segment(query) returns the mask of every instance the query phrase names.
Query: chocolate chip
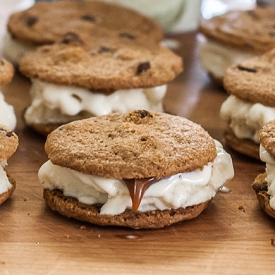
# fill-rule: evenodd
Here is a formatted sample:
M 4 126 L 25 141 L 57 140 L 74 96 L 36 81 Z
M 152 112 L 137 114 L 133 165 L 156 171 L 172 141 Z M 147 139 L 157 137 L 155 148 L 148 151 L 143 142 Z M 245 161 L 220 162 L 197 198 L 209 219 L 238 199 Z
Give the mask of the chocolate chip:
M 256 13 L 256 12 L 252 10 L 248 10 L 247 13 L 253 18 L 258 20 L 259 18 L 259 17 Z
M 140 118 L 151 117 L 153 116 L 147 111 L 145 110 L 139 110 L 135 112 L 139 113 Z
M 249 68 L 239 65 L 238 64 L 237 68 L 242 71 L 248 71 L 246 72 L 256 73 L 257 71 L 257 70 L 253 68 Z
M 72 32 L 69 32 L 65 34 L 62 41 L 60 42 L 63 44 L 70 44 L 74 42 L 76 42 L 80 44 L 84 44 L 84 43 L 81 39 L 76 33 Z
M 91 22 L 95 22 L 96 20 L 94 16 L 87 14 L 80 17 L 82 18 L 80 19 Z
M 107 52 L 112 53 L 113 53 L 112 49 L 102 46 L 101 46 L 98 51 L 99 54 L 104 53 L 109 53 Z
M 12 131 L 8 131 L 2 128 L 0 128 L 0 132 L 4 132 L 5 133 L 7 137 L 12 137 L 13 136 L 13 132 Z
M 141 63 L 138 65 L 136 73 L 137 75 L 143 73 L 141 72 L 146 71 L 151 68 L 150 62 L 145 62 Z
M 130 39 L 131 40 L 135 40 L 136 38 L 137 37 L 133 35 L 128 33 L 120 33 L 119 35 L 120 37 L 124 37 Z
M 153 115 L 149 112 L 145 110 L 137 110 L 130 112 L 126 117 L 126 121 L 129 122 L 131 122 L 135 124 L 147 124 L 150 119 L 153 118 Z
M 14 132 L 10 131 L 6 133 L 7 138 L 8 137 L 12 137 L 13 135 L 13 133 Z
M 25 24 L 29 27 L 31 27 L 35 24 L 37 24 L 35 23 L 39 20 L 38 19 L 37 17 L 32 15 L 28 15 L 25 20 Z

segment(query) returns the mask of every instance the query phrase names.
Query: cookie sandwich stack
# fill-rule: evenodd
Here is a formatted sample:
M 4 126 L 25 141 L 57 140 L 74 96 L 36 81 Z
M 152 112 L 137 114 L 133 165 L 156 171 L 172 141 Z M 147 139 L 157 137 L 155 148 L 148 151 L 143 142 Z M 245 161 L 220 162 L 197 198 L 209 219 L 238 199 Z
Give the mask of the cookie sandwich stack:
M 137 110 L 125 114 L 117 113 L 75 121 L 61 126 L 49 134 L 45 146 L 49 159 L 40 169 L 38 175 L 44 191 L 44 198 L 50 208 L 63 215 L 87 222 L 104 226 L 110 225 L 137 228 L 159 228 L 196 217 L 204 210 L 215 195 L 219 187 L 223 186 L 234 174 L 231 157 L 223 149 L 220 143 L 216 141 L 200 126 L 184 118 L 163 113 Z
M 262 54 L 274 48 L 275 46 L 274 26 L 275 22 L 275 7 L 256 7 L 255 9 L 247 11 L 242 11 L 234 10 L 218 16 L 208 19 L 202 20 L 199 25 L 199 31 L 205 38 L 200 51 L 200 58 L 202 66 L 216 83 L 222 85 L 223 78 L 226 68 L 233 64 L 238 63 L 251 58 Z
M 275 119 L 275 83 L 274 79 L 275 65 L 275 50 L 272 50 L 262 55 L 231 66 L 226 70 L 224 78 L 224 86 L 229 95 L 228 99 L 221 105 L 221 116 L 227 124 L 227 128 L 225 131 L 225 138 L 229 146 L 241 153 L 259 159 L 259 139 L 258 137 L 259 131 L 268 121 Z
M 125 112 L 140 108 L 156 111 L 163 111 L 163 99 L 166 93 L 167 83 L 175 78 L 182 70 L 182 60 L 168 49 L 155 45 L 150 47 L 128 42 L 123 39 L 116 40 L 111 38 L 92 40 L 86 40 L 76 34 L 66 34 L 60 43 L 49 46 L 40 47 L 36 52 L 27 54 L 20 60 L 19 69 L 24 75 L 32 79 L 31 95 L 32 103 L 26 111 L 25 116 L 26 124 L 41 133 L 47 134 L 60 125 L 74 120 L 116 112 Z
M 158 43 L 163 39 L 163 30 L 156 22 L 130 9 L 113 4 L 96 1 L 63 1 L 43 2 L 36 3 L 28 9 L 14 13 L 9 18 L 7 26 L 7 33 L 5 37 L 3 52 L 6 58 L 16 65 L 25 53 L 35 50 L 38 46 L 49 45 L 61 40 L 64 34 L 68 32 L 79 33 L 86 33 L 95 37 L 100 37 L 110 33 L 120 37 L 127 37 L 132 40 L 137 39 L 143 39 L 145 42 Z

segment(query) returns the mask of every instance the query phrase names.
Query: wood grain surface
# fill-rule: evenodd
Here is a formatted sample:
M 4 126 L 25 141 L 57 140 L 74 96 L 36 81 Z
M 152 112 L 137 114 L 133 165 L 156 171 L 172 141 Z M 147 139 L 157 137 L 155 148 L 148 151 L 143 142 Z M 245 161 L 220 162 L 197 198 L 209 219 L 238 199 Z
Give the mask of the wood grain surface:
M 14 195 L 0 207 L 0 274 L 137 274 L 275 274 L 275 247 L 272 242 L 275 237 L 275 221 L 267 216 L 259 207 L 251 185 L 256 175 L 264 170 L 264 164 L 235 153 L 225 146 L 226 150 L 232 155 L 235 171 L 235 177 L 227 186 L 231 189 L 230 193 L 218 193 L 209 206 L 198 218 L 159 230 L 137 230 L 118 228 L 100 227 L 66 218 L 50 210 L 45 204 L 42 197 L 42 190 L 37 177 L 37 171 L 47 158 L 43 148 L 45 139 L 24 126 L 22 113 L 29 103 L 29 81 L 17 73 L 11 83 L 2 89 L 8 102 L 14 105 L 18 119 L 16 131 L 20 140 L 19 148 L 9 161 L 8 171 L 18 183 Z M 223 135 L 224 125 L 219 116 L 220 106 L 227 96 L 223 89 L 212 84 L 207 75 L 200 66 L 198 58 L 198 49 L 201 37 L 194 32 L 168 37 L 180 43 L 180 47 L 175 51 L 184 58 L 185 71 L 170 84 L 165 101 L 165 108 L 167 112 L 186 117 L 195 122 L 200 124 L 214 137 L 224 144 Z

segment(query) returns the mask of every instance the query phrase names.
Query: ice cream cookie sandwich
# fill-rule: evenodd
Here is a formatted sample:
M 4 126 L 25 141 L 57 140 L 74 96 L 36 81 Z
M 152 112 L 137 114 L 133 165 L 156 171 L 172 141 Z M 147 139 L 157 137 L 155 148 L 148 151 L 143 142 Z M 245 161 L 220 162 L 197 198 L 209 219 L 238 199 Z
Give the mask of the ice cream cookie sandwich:
M 234 173 L 231 158 L 223 149 L 220 143 L 216 141 L 200 126 L 184 118 L 163 113 L 137 110 L 126 113 L 113 113 L 108 115 L 71 122 L 58 128 L 48 135 L 45 147 L 49 160 L 39 169 L 38 176 L 44 191 L 44 198 L 50 208 L 65 216 L 104 226 L 110 225 L 137 228 L 159 228 L 196 217 L 204 210 L 219 188 L 232 178 Z
M 90 40 L 86 37 L 81 37 L 74 33 L 67 33 L 61 42 L 53 45 L 40 47 L 36 52 L 27 54 L 22 58 L 19 64 L 19 70 L 33 82 L 31 89 L 32 104 L 25 113 L 25 123 L 39 132 L 47 134 L 58 126 L 79 119 L 102 115 L 114 112 L 125 112 L 137 109 L 144 109 L 163 112 L 163 101 L 166 91 L 167 83 L 173 80 L 182 70 L 182 58 L 178 56 L 168 49 L 154 44 L 145 46 L 127 40 L 113 38 Z
M 7 160 L 13 155 L 16 150 L 18 146 L 18 138 L 16 134 L 9 129 L 4 126 L 0 125 L 0 204 L 1 204 L 9 198 L 12 194 L 15 189 L 16 185 L 16 183 L 14 179 L 7 175 L 6 170 Z
M 7 26 L 8 31 L 4 41 L 4 47 L 3 51 L 6 58 L 16 64 L 25 53 L 30 51 L 34 51 L 37 46 L 53 44 L 61 39 L 65 33 L 70 32 L 81 34 L 87 33 L 90 36 L 97 37 L 111 35 L 122 37 L 132 40 L 142 40 L 146 43 L 159 43 L 163 37 L 163 30 L 156 21 L 130 9 L 114 4 L 97 1 L 61 1 L 43 2 L 34 3 L 34 5 L 28 9 L 12 14 L 9 18 Z
M 262 55 L 231 66 L 227 69 L 224 78 L 224 86 L 230 95 L 222 105 L 221 110 L 221 117 L 224 119 L 228 126 L 225 135 L 227 142 L 233 149 L 249 156 L 259 159 L 259 146 L 258 131 L 269 121 L 275 119 L 275 83 L 274 79 L 275 67 L 275 50 L 272 50 Z
M 260 147 L 260 157 L 262 161 L 266 163 L 265 173 L 259 174 L 256 178 L 252 185 L 255 192 L 260 205 L 265 212 L 271 217 L 275 218 L 275 146 L 274 142 L 275 138 L 275 120 L 272 120 L 263 126 L 259 133 Z
M 224 73 L 227 67 L 235 63 L 239 63 L 243 61 L 264 53 L 274 48 L 275 46 L 275 31 L 274 27 L 275 23 L 275 7 L 256 7 L 255 9 L 246 11 L 230 11 L 222 15 L 217 16 L 210 19 L 205 19 L 200 22 L 199 27 L 200 33 L 204 35 L 205 39 L 202 43 L 200 51 L 200 59 L 203 67 L 218 84 L 222 84 Z
M 0 89 L 0 124 L 5 126 L 13 130 L 16 126 L 16 115 L 15 115 L 13 106 L 12 106 L 5 101 L 5 97 Z M 0 88 L 7 84 L 12 80 L 14 73 L 14 69 L 11 63 L 10 63 L 6 60 L 5 59 L 0 57 Z

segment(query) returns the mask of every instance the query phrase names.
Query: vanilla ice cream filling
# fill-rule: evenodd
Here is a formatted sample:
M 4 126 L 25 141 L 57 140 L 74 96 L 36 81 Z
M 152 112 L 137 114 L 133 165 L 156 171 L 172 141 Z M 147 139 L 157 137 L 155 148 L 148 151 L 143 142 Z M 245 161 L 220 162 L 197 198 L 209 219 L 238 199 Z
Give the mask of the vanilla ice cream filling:
M 5 169 L 4 169 L 7 164 L 7 160 L 3 160 L 0 164 L 0 194 L 2 194 L 8 191 L 11 187 L 12 186 L 11 183 L 10 183 L 6 173 Z
M 3 93 L 0 90 L 0 124 L 5 126 L 11 129 L 12 130 L 14 130 L 16 126 L 16 117 L 13 106 L 9 105 L 5 100 Z
M 163 179 L 153 184 L 146 190 L 139 206 L 138 210 L 143 212 L 153 210 L 175 209 L 183 206 L 183 208 L 204 202 L 214 197 L 219 187 L 223 186 L 226 182 L 234 176 L 234 172 L 231 158 L 229 154 L 225 152 L 221 144 L 216 140 L 217 156 L 214 161 L 204 166 L 202 170 L 198 169 L 194 171 L 176 174 Z M 85 174 L 71 169 L 55 165 L 49 160 L 40 167 L 38 174 L 39 180 L 42 184 L 43 188 L 52 190 L 57 189 L 61 190 L 65 196 L 73 197 L 86 204 L 94 204 L 98 203 L 103 205 L 100 214 L 110 214 L 114 215 L 119 214 L 132 207 L 132 201 L 127 187 L 124 180 L 112 179 L 108 179 L 98 176 Z
M 242 62 L 258 55 L 252 52 L 241 50 L 216 42 L 212 40 L 207 39 L 203 41 L 200 49 L 200 59 L 202 67 L 207 71 L 211 73 L 214 77 L 219 78 L 223 78 L 225 71 L 229 66 L 233 64 Z
M 275 211 L 275 161 L 274 157 L 271 156 L 261 144 L 260 145 L 260 159 L 264 162 L 266 162 L 266 175 L 267 175 L 265 179 L 267 183 L 268 189 L 268 194 L 270 195 L 270 199 L 269 201 L 270 207 L 274 209 Z
M 2 48 L 3 55 L 4 57 L 14 64 L 18 64 L 20 59 L 26 54 L 26 53 L 35 51 L 36 49 L 36 47 L 34 46 L 30 46 L 22 44 L 21 42 L 16 39 L 12 37 L 11 33 L 7 32 L 8 33 L 5 33 L 3 40 L 4 40 L 3 45 L 3 50 Z
M 259 103 L 250 103 L 243 100 L 231 94 L 225 101 L 222 105 L 220 113 L 223 120 L 227 122 L 229 126 L 232 130 L 236 137 L 242 139 L 249 139 L 259 144 L 258 134 L 260 129 L 269 121 L 275 119 L 275 108 L 265 106 Z
M 25 119 L 27 124 L 44 123 L 66 123 L 77 119 L 81 119 L 93 116 L 99 116 L 115 112 L 125 113 L 126 112 L 138 109 L 143 109 L 161 112 L 163 111 L 162 102 L 166 92 L 167 85 L 165 85 L 149 88 L 131 89 L 117 90 L 108 95 L 87 89 L 71 86 L 64 86 L 43 82 L 37 79 L 32 79 L 32 86 L 30 92 L 32 100 L 32 105 L 25 111 Z

